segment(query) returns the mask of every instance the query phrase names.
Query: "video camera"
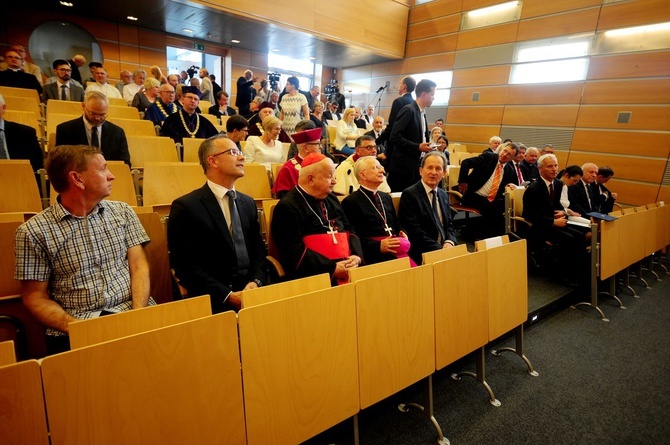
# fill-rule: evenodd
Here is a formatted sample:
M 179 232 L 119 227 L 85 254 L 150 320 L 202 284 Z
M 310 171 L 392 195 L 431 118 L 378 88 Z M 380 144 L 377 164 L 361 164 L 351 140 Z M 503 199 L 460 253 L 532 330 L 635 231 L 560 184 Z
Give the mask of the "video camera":
M 339 93 L 339 90 L 338 81 L 334 79 L 332 79 L 328 84 L 324 86 L 324 94 L 328 96 L 330 96 L 333 94 Z
M 193 65 L 185 71 L 188 73 L 189 78 L 192 78 L 198 74 L 200 69 L 198 66 Z
M 274 72 L 272 73 L 268 73 L 268 79 L 270 82 L 271 90 L 274 91 L 278 91 L 278 83 L 281 77 L 282 76 L 278 73 Z

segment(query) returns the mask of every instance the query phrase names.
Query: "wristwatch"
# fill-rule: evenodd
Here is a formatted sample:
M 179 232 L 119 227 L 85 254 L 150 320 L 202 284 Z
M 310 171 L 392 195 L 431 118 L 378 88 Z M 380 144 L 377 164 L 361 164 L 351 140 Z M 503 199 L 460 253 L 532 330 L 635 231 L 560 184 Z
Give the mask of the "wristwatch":
M 262 281 L 258 279 L 254 279 L 253 282 L 256 283 L 258 287 L 262 287 L 263 286 L 263 282 Z

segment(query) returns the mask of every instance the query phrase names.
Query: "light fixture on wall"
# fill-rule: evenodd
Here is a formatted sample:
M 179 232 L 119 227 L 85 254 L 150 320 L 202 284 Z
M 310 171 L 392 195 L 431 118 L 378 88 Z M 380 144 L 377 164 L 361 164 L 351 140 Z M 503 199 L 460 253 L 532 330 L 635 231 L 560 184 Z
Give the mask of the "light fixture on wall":
M 126 17 L 128 18 L 126 19 L 133 21 L 138 21 L 138 18 L 130 15 Z
M 191 33 L 191 34 L 195 32 L 191 29 L 187 28 L 183 28 L 182 31 L 187 33 Z
M 604 34 L 607 37 L 614 37 L 629 36 L 639 34 L 654 32 L 670 31 L 670 22 L 665 22 L 656 24 L 618 29 L 606 31 Z
M 233 40 L 232 38 L 231 43 L 238 44 L 240 43 L 240 40 L 234 39 Z
M 75 5 L 71 2 L 63 1 L 59 1 L 60 5 L 68 7 L 72 7 Z
M 519 1 L 508 2 L 473 10 L 463 13 L 461 21 L 461 31 L 502 24 L 519 20 L 520 15 L 523 2 Z
M 518 1 L 513 1 L 492 6 L 470 11 L 465 13 L 471 17 L 480 17 L 488 15 L 496 14 L 505 11 L 511 10 L 518 7 L 519 3 Z

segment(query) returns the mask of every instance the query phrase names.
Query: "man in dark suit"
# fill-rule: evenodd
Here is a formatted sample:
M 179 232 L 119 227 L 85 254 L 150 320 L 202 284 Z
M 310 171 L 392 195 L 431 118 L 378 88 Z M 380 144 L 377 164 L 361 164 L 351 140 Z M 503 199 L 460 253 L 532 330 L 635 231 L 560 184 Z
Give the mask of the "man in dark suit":
M 443 153 L 435 150 L 426 154 L 421 161 L 420 174 L 421 180 L 415 184 L 403 191 L 400 199 L 398 215 L 402 229 L 406 232 L 411 243 L 409 254 L 410 258 L 417 264 L 422 264 L 422 253 L 456 246 L 456 238 L 450 215 L 449 199 L 445 191 L 439 187 L 445 174 L 447 160 Z
M 377 158 L 384 167 L 385 169 L 387 166 L 387 159 L 388 161 L 386 146 L 387 140 L 387 136 L 385 132 L 383 132 L 384 124 L 384 117 L 378 116 L 374 118 L 372 123 L 373 129 L 365 133 L 366 135 L 374 137 L 377 145 Z
M 568 225 L 567 216 L 560 201 L 563 183 L 556 179 L 558 168 L 557 158 L 552 154 L 547 154 L 539 157 L 538 164 L 540 178 L 529 185 L 523 196 L 523 218 L 531 223 L 529 242 L 530 246 L 541 246 L 548 240 L 557 246 L 560 260 L 559 267 L 565 278 L 569 278 L 573 281 L 585 272 L 586 246 L 586 239 L 582 233 Z
M 8 67 L 5 71 L 0 71 L 0 86 L 4 86 L 17 88 L 32 89 L 36 90 L 38 94 L 42 94 L 42 86 L 34 75 L 24 72 L 22 68 L 23 59 L 19 53 L 13 50 L 8 50 L 5 54 L 5 61 Z
M 106 160 L 120 160 L 130 166 L 130 158 L 126 136 L 124 130 L 116 125 L 106 121 L 109 104 L 106 96 L 99 91 L 89 91 L 85 96 L 82 106 L 84 113 L 82 117 L 61 123 L 56 127 L 56 145 L 88 145 L 100 148 Z
M 206 185 L 177 199 L 172 203 L 167 231 L 171 264 L 179 281 L 188 291 L 189 296 L 210 294 L 213 314 L 231 309 L 238 310 L 241 306 L 241 291 L 255 288 L 268 282 L 264 268 L 265 248 L 260 232 L 256 206 L 252 198 L 234 190 L 235 181 L 244 175 L 244 156 L 231 140 L 222 135 L 216 135 L 203 142 L 199 149 L 199 158 L 207 179 Z
M 323 116 L 323 120 L 326 120 L 337 121 L 342 119 L 342 117 L 338 110 L 339 104 L 336 102 L 328 102 L 327 104 L 328 110 L 324 111 Z
M 71 74 L 71 69 L 69 63 L 63 59 L 57 59 L 52 63 L 53 71 L 57 78 L 56 82 L 51 83 L 44 85 L 42 101 L 46 103 L 49 99 L 62 100 L 66 100 L 78 102 L 83 102 L 84 98 L 84 89 L 70 82 Z
M 518 150 L 517 154 L 512 161 L 505 164 L 505 168 L 508 172 L 514 179 L 512 183 L 518 186 L 526 181 L 520 168 L 520 163 L 524 158 L 526 151 L 526 146 L 522 144 L 518 144 Z
M 539 150 L 535 147 L 529 147 L 526 151 L 524 158 L 519 164 L 519 167 L 525 181 L 533 181 L 539 178 L 539 173 L 538 169 L 537 162 L 539 155 Z
M 355 111 L 355 115 L 354 124 L 358 127 L 356 128 L 366 129 L 367 127 L 366 121 L 363 118 L 362 120 L 361 111 L 359 107 L 354 107 Z
M 474 208 L 481 213 L 483 219 L 480 237 L 485 238 L 504 234 L 504 194 L 505 186 L 514 183 L 514 175 L 504 166 L 516 156 L 518 149 L 517 145 L 513 143 L 507 143 L 499 148 L 498 153 L 490 152 L 485 152 L 476 157 L 469 158 L 462 160 L 458 181 L 458 187 L 463 196 L 462 204 Z
M 419 177 L 419 166 L 421 154 L 432 150 L 429 144 L 429 131 L 425 112 L 427 108 L 431 106 L 434 98 L 436 84 L 432 80 L 423 79 L 416 85 L 416 100 L 402 109 L 399 113 L 396 121 L 393 126 L 390 138 L 393 148 L 390 158 L 389 167 L 389 184 L 394 192 L 400 192 L 418 181 Z
M 592 185 L 596 180 L 598 172 L 598 166 L 592 163 L 587 163 L 582 166 L 583 175 L 581 180 L 568 188 L 568 198 L 570 202 L 569 209 L 583 216 L 591 212 L 600 212 L 598 197 Z
M 414 78 L 410 76 L 405 76 L 400 82 L 398 86 L 398 93 L 401 97 L 396 98 L 392 103 L 387 125 L 383 133 L 387 142 L 386 148 L 387 152 L 387 164 L 390 160 L 393 149 L 393 145 L 390 137 L 392 129 L 398 114 L 403 107 L 412 103 L 414 99 L 412 95 L 416 86 L 416 82 Z
M 73 58 L 68 60 L 72 70 L 71 78 L 83 85 L 83 80 L 79 68 L 83 66 L 86 62 L 86 58 L 82 55 L 78 54 L 73 57 Z
M 259 81 L 258 77 L 254 78 L 252 70 L 246 70 L 243 76 L 239 77 L 237 81 L 237 95 L 235 104 L 240 114 L 244 116 L 248 115 L 250 111 L 249 107 L 256 94 L 253 84 Z
M 594 195 L 596 195 L 597 203 L 599 208 L 598 212 L 606 214 L 612 212 L 615 200 L 617 199 L 617 194 L 610 191 L 605 185 L 611 178 L 614 174 L 613 169 L 607 166 L 603 166 L 598 169 L 596 180 L 591 185 Z
M 387 193 L 379 191 L 379 187 L 384 181 L 384 170 L 380 163 L 372 156 L 359 158 L 354 165 L 354 174 L 358 180 L 360 187 L 342 201 L 342 207 L 348 219 L 360 239 L 366 264 L 371 264 L 407 256 L 409 244 L 406 234 L 400 230 L 400 223 L 396 215 L 391 196 Z
M 0 136 L 0 159 L 26 159 L 30 160 L 33 171 L 43 168 L 43 155 L 37 139 L 36 130 L 32 127 L 4 120 L 4 116 L 6 109 L 4 98 L 0 94 L 0 134 L 4 135 L 4 145 L 2 136 Z
M 228 106 L 229 100 L 229 96 L 227 92 L 223 91 L 220 91 L 215 94 L 216 101 L 217 103 L 211 106 L 208 111 L 209 113 L 218 117 L 227 116 L 231 116 L 237 114 L 233 107 Z

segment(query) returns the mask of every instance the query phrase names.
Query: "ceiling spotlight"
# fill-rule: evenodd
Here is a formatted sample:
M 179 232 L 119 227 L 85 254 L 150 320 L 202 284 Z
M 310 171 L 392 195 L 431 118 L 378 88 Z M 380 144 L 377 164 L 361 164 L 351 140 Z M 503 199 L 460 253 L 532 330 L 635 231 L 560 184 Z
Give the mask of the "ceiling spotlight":
M 234 39 L 233 40 L 232 38 L 231 43 L 239 44 L 240 42 L 240 40 Z
M 191 29 L 187 28 L 183 28 L 182 31 L 188 33 L 193 33 L 195 32 Z
M 275 52 L 280 52 L 280 49 L 276 48 L 273 48 L 272 51 Z
M 138 19 L 137 17 L 131 16 L 130 15 L 126 17 L 128 18 L 126 19 L 133 21 L 137 21 Z
M 73 7 L 74 5 L 73 3 L 65 1 L 60 1 L 60 4 L 67 7 Z
M 316 57 L 310 57 L 310 60 L 316 60 Z

